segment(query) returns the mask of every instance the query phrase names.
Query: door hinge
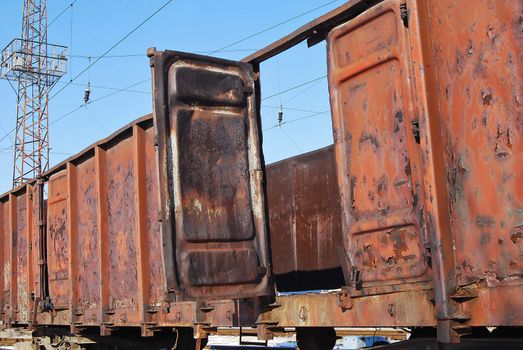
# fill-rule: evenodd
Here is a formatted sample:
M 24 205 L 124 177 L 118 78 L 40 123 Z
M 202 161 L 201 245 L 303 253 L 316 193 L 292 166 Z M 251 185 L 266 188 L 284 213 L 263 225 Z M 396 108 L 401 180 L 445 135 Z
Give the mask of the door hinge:
M 420 132 L 419 121 L 418 119 L 414 119 L 411 121 L 412 131 L 416 144 L 420 144 L 421 138 Z
M 424 257 L 425 261 L 428 266 L 432 267 L 432 257 L 430 243 L 425 243 L 424 246 Z
M 353 286 L 356 290 L 360 290 L 362 287 L 362 283 L 361 272 L 357 267 L 353 266 L 352 267 L 350 271 L 350 278 L 349 282 L 351 286 Z
M 406 3 L 401 3 L 400 6 L 400 15 L 404 25 L 407 29 L 409 26 L 409 10 Z

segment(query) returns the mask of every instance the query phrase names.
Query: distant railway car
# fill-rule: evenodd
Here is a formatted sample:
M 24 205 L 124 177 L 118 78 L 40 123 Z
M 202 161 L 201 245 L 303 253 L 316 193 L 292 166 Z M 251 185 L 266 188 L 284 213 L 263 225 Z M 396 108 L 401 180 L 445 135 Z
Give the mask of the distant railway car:
M 0 197 L 0 300 L 2 328 L 33 327 L 36 336 L 54 335 L 75 343 L 71 333 L 116 346 L 201 348 L 207 336 L 224 327 L 256 327 L 259 340 L 271 339 L 275 333 L 294 328 L 301 349 L 333 349 L 337 327 L 402 327 L 412 332 L 409 340 L 393 347 L 404 349 L 470 348 L 523 347 L 523 143 L 522 139 L 523 3 L 519 0 L 494 1 L 488 0 L 353 0 L 239 62 L 179 52 L 149 50 L 153 75 L 153 112 L 52 168 L 49 172 Z M 326 39 L 334 146 L 265 166 L 261 149 L 260 86 L 260 63 L 305 40 L 311 45 Z

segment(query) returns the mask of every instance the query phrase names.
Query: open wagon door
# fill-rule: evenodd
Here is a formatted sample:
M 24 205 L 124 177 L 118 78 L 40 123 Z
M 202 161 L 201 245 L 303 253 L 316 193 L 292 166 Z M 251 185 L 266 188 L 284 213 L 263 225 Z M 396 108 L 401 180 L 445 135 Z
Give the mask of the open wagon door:
M 333 29 L 328 35 L 328 52 L 329 78 L 339 184 L 342 195 L 342 225 L 346 256 L 343 263 L 346 281 L 355 289 L 351 293 L 371 294 L 377 290 L 372 288 L 379 286 L 380 293 L 396 291 L 411 282 L 410 289 L 429 283 L 431 276 L 427 257 L 428 241 L 423 229 L 422 165 L 420 159 L 420 124 L 415 105 L 414 76 L 405 5 L 401 0 L 385 0 L 354 19 Z
M 154 110 L 158 144 L 165 272 L 168 292 L 176 294 L 176 300 L 221 299 L 246 298 L 270 294 L 265 191 L 263 186 L 264 174 L 253 71 L 249 64 L 172 51 L 163 52 L 152 50 L 150 54 L 153 74 Z

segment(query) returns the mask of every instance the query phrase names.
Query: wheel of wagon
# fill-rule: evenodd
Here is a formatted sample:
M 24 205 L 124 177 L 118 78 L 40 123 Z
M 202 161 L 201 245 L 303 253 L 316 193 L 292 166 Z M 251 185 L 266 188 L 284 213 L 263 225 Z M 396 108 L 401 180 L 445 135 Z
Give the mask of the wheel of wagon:
M 174 350 L 193 350 L 197 349 L 197 340 L 193 336 L 193 328 L 177 328 L 176 330 L 178 335 L 177 342 L 173 349 Z M 200 339 L 201 343 L 199 349 L 203 349 L 206 345 L 208 340 L 206 339 Z
M 336 340 L 336 333 L 333 327 L 303 327 L 301 328 L 297 328 L 296 331 L 297 343 L 300 350 L 331 350 L 334 348 Z

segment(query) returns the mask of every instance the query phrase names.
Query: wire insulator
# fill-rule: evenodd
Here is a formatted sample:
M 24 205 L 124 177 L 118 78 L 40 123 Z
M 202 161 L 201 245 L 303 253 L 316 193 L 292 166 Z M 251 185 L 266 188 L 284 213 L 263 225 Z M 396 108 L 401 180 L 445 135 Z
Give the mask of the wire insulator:
M 280 105 L 280 110 L 278 112 L 278 124 L 280 127 L 283 121 L 283 111 L 281 106 Z
M 89 102 L 90 96 L 90 82 L 88 82 L 85 90 L 84 97 L 84 104 L 87 104 Z

